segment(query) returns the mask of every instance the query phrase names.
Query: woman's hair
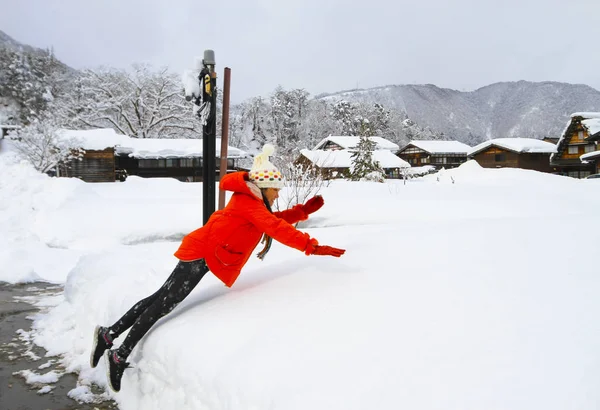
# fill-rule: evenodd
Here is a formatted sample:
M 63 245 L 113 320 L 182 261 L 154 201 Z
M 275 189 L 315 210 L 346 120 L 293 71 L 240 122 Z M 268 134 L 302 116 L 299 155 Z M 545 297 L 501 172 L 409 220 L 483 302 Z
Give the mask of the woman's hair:
M 270 249 L 270 248 L 272 244 L 272 238 L 265 233 L 263 236 L 262 242 L 265 244 L 263 249 L 257 254 L 257 257 L 262 260 L 263 260 L 266 255 Z M 260 188 L 264 204 L 271 214 L 272 213 L 273 213 L 271 207 L 267 198 L 265 194 L 265 190 L 269 188 Z

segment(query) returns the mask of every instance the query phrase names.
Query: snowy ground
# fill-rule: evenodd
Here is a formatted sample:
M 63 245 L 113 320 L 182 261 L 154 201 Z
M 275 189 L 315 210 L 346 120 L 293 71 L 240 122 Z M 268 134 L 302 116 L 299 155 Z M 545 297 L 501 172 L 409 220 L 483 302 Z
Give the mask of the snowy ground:
M 393 181 L 383 184 L 336 181 L 322 191 L 326 204 L 303 228 L 322 243 L 348 249 L 342 258 L 310 257 L 276 243 L 263 263 L 253 257 L 231 290 L 208 274 L 188 299 L 151 331 L 130 357 L 135 368 L 126 372 L 121 393 L 113 395 L 123 409 L 316 409 L 531 410 L 598 409 L 600 405 L 600 281 L 597 244 L 600 220 L 600 180 L 579 180 L 521 170 L 487 170 L 470 161 L 461 168 L 407 182 Z M 201 224 L 201 185 L 170 180 L 129 178 L 125 183 L 86 184 L 76 180 L 46 178 L 4 156 L 0 160 L 0 281 L 17 282 L 40 280 L 66 284 L 64 295 L 38 301 L 50 310 L 36 318 L 31 337 L 53 355 L 60 355 L 68 370 L 79 372 L 80 386 L 71 395 L 90 400 L 90 383 L 106 386 L 104 363 L 92 371 L 88 364 L 92 330 L 96 324 L 111 324 L 133 303 L 158 289 L 176 264 L 173 253 L 183 235 Z

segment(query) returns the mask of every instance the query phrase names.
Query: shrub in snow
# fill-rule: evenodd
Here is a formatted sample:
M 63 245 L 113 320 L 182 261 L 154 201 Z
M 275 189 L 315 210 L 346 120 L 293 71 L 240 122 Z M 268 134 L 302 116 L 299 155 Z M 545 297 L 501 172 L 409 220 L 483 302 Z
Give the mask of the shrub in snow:
M 8 137 L 12 140 L 14 149 L 21 157 L 29 162 L 39 171 L 43 173 L 47 173 L 56 169 L 60 165 L 64 164 L 73 159 L 81 159 L 85 152 L 79 148 L 78 140 L 62 138 L 58 132 L 58 128 L 55 122 L 50 119 L 46 118 L 42 120 L 36 120 L 28 126 L 10 133 Z

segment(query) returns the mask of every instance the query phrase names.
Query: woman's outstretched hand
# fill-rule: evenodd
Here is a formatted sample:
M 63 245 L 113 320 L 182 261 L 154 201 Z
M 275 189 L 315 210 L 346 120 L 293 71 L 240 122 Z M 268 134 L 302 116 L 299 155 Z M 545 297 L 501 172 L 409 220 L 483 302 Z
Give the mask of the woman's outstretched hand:
M 320 209 L 323 205 L 324 204 L 324 200 L 322 196 L 318 195 L 311 197 L 303 206 L 303 209 L 306 214 L 310 214 L 315 212 Z
M 343 249 L 333 247 L 329 246 L 316 246 L 314 252 L 311 254 L 316 255 L 324 255 L 338 257 L 342 256 L 345 252 L 345 250 Z

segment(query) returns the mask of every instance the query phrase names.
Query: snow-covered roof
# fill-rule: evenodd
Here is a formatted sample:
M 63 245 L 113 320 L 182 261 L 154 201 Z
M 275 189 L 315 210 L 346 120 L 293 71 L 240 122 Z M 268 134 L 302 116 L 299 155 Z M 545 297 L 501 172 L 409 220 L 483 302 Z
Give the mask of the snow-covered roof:
M 589 137 L 590 136 L 592 136 L 598 133 L 600 133 L 600 116 L 599 118 L 594 118 L 581 120 L 581 124 L 587 129 Z
M 472 148 L 468 155 L 471 156 L 492 146 L 499 147 L 511 151 L 519 153 L 546 153 L 551 154 L 556 152 L 556 145 L 542 140 L 529 138 L 499 138 L 486 141 Z
M 315 165 L 322 168 L 348 168 L 352 165 L 351 151 L 347 150 L 323 151 L 325 150 L 314 150 L 302 149 L 301 154 L 310 160 Z M 398 157 L 388 150 L 377 150 L 373 152 L 373 158 L 380 163 L 382 168 L 405 168 L 410 167 L 410 164 Z
M 592 119 L 597 118 L 595 119 L 600 119 L 600 112 L 576 112 L 571 114 L 571 118 L 580 117 L 582 117 L 586 119 Z
M 416 140 L 414 141 L 410 141 L 407 145 L 412 145 L 420 149 L 433 154 L 466 154 L 471 148 L 470 146 L 461 142 L 457 141 L 447 141 L 425 140 Z
M 107 148 L 114 147 L 117 154 L 127 154 L 131 157 L 138 158 L 171 158 L 194 157 L 202 157 L 203 149 L 203 144 L 201 139 L 140 139 L 118 134 L 112 129 L 96 129 L 92 130 L 60 130 L 60 135 L 64 138 L 78 140 L 84 150 L 102 150 Z M 228 146 L 227 158 L 243 158 L 249 155 L 246 152 L 234 147 Z M 220 156 L 221 139 L 216 139 L 216 157 Z
M 600 157 L 600 150 L 595 151 L 591 152 L 582 155 L 581 154 L 580 159 L 582 162 L 588 160 L 598 158 Z
M 79 147 L 85 150 L 105 150 L 103 149 L 114 147 L 128 143 L 130 137 L 116 133 L 113 129 L 72 130 L 62 129 L 57 132 L 60 138 L 77 140 Z
M 202 139 L 140 139 L 130 138 L 129 142 L 116 147 L 116 154 L 127 154 L 131 157 L 138 158 L 171 158 L 194 157 L 203 157 L 203 143 Z M 244 158 L 249 154 L 235 147 L 227 146 L 227 158 Z M 216 157 L 220 156 L 221 139 L 216 139 Z
M 597 129 L 598 123 L 594 120 L 600 119 L 600 112 L 576 112 L 571 114 L 571 119 L 567 123 L 557 143 L 557 147 L 562 146 L 567 136 L 567 132 L 573 121 L 573 118 L 578 117 L 583 118 L 581 122 L 584 127 L 588 129 L 588 134 L 591 136 L 595 134 L 600 131 L 600 129 Z M 555 153 L 550 156 L 550 161 L 554 161 Z
M 360 141 L 360 137 L 356 136 L 328 136 L 319 142 L 314 148 L 314 150 L 318 150 L 323 146 L 329 141 L 330 141 L 338 145 L 344 149 L 348 149 L 356 147 Z M 384 138 L 376 136 L 368 137 L 368 139 L 376 143 L 376 150 L 385 150 L 396 151 L 400 148 L 398 145 Z

